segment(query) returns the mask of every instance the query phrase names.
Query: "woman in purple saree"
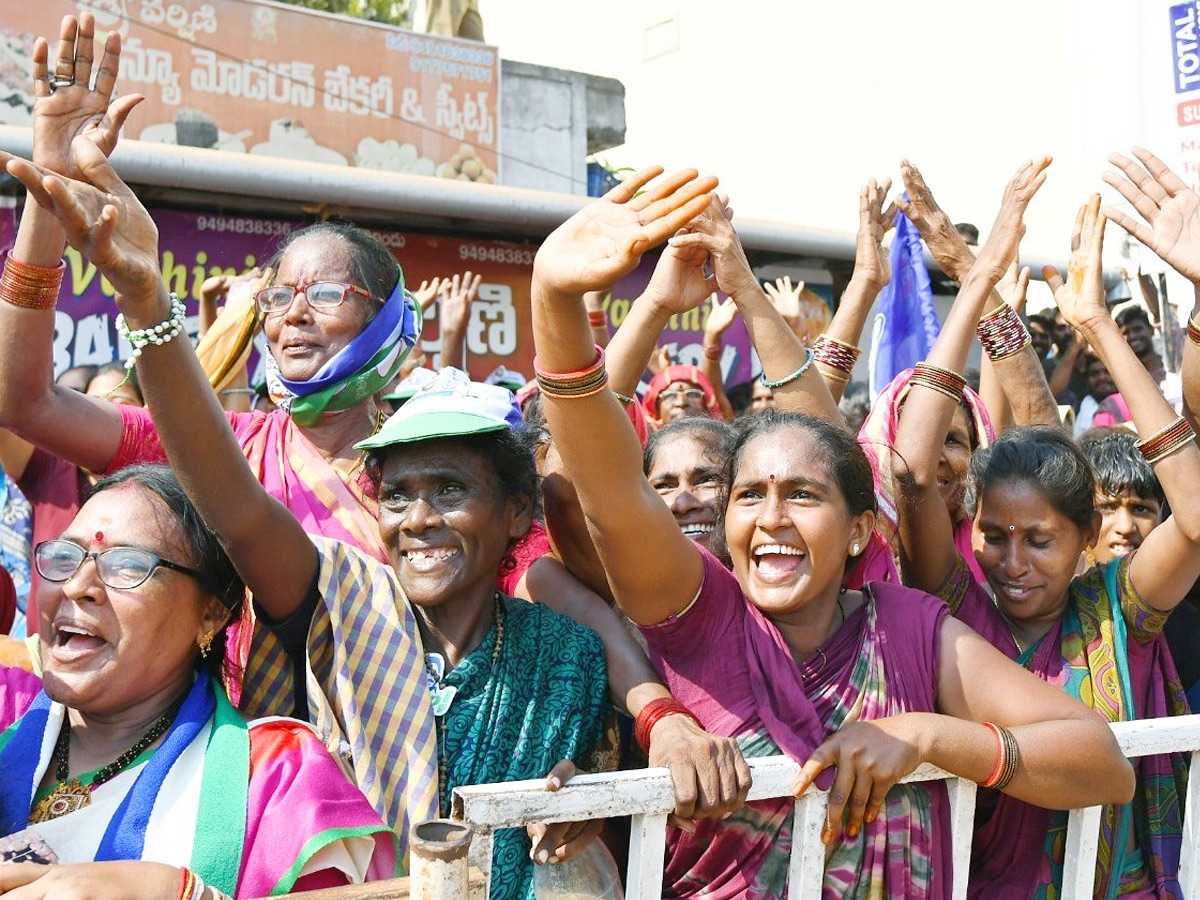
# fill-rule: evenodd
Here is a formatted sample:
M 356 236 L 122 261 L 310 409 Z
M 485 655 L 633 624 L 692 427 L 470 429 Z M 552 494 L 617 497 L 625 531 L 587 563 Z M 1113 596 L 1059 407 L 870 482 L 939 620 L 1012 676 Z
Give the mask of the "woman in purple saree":
M 803 764 L 798 793 L 815 781 L 833 789 L 823 836 L 827 849 L 825 897 L 949 898 L 950 881 L 943 849 L 948 810 L 943 787 L 894 785 L 924 760 L 976 781 L 986 781 L 996 764 L 996 742 L 984 719 L 1011 729 L 1023 760 L 1008 792 L 1063 807 L 1128 798 L 1132 775 L 1106 728 L 1078 704 L 1023 672 L 952 618 L 934 598 L 889 585 L 843 592 L 844 571 L 874 528 L 874 494 L 869 464 L 849 434 L 805 415 L 768 415 L 742 433 L 729 463 L 723 527 L 733 564 L 732 573 L 685 536 L 642 474 L 640 447 L 616 398 L 605 388 L 604 368 L 590 337 L 581 297 L 587 290 L 604 290 L 636 264 L 643 250 L 679 230 L 658 265 L 670 268 L 684 292 L 703 298 L 712 289 L 704 268 L 739 306 L 783 408 L 797 399 L 834 406 L 820 376 L 807 362 L 791 375 L 778 361 L 806 356 L 755 281 L 720 201 L 707 194 L 716 182 L 686 171 L 635 197 L 658 170 L 646 170 L 588 206 L 551 235 L 538 253 L 532 290 L 537 367 L 550 429 L 575 486 L 620 607 L 640 626 L 668 684 L 709 730 L 738 738 L 748 757 L 784 753 Z M 696 837 L 670 832 L 666 895 L 778 899 L 786 895 L 790 802 L 757 802 L 719 824 L 705 825 Z
M 1067 286 L 1052 272 L 1062 315 L 1091 345 L 1131 403 L 1145 453 L 1176 513 L 1149 534 L 1135 554 L 1075 573 L 1099 535 L 1100 516 L 1094 505 L 1094 479 L 1086 458 L 1066 433 L 1056 428 L 1014 428 L 971 460 L 969 498 L 974 508 L 973 553 L 987 580 L 982 586 L 971 573 L 953 537 L 952 522 L 935 495 L 937 454 L 954 408 L 953 399 L 924 383 L 912 391 L 897 439 L 898 455 L 909 461 L 912 486 L 901 509 L 900 532 L 906 558 L 917 563 L 905 572 L 910 585 L 939 593 L 955 615 L 1006 656 L 1094 710 L 1099 721 L 1114 722 L 1186 712 L 1186 702 L 1162 632 L 1166 618 L 1200 574 L 1200 518 L 1191 494 L 1200 476 L 1200 455 L 1187 422 L 1176 416 L 1121 335 L 1104 304 L 1101 258 L 1104 223 L 1098 194 L 1079 212 Z M 1185 770 L 1179 757 L 1153 756 L 1137 760 L 1138 790 L 1132 802 L 1104 808 L 1094 895 L 1101 900 L 1122 896 L 1156 898 L 1179 896 L 1178 868 Z M 1023 803 L 1021 798 L 983 794 L 980 799 L 980 817 L 974 849 L 972 896 L 1013 900 L 1055 897 L 1060 889 L 1067 817 Z M 964 289 L 927 361 L 933 370 L 961 372 L 984 303 Z

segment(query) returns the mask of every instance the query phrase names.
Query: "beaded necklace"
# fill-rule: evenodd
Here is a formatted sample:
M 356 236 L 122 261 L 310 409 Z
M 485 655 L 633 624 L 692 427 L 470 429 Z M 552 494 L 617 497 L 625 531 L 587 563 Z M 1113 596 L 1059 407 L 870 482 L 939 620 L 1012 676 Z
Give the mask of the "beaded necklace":
M 445 675 L 444 662 L 438 657 L 441 667 L 435 667 L 430 658 L 436 654 L 425 654 L 425 666 L 433 699 L 438 748 L 438 797 L 445 810 L 448 799 L 445 794 L 448 783 L 448 766 L 446 748 L 446 738 L 444 718 L 449 709 L 458 690 L 454 686 L 444 687 L 442 683 Z M 489 677 L 494 677 L 495 669 L 501 654 L 504 641 L 505 627 L 500 592 L 494 593 L 494 615 L 497 634 L 491 657 L 491 672 Z
M 54 776 L 58 784 L 49 795 L 34 805 L 29 818 L 30 823 L 37 823 L 61 817 L 89 805 L 91 793 L 126 769 L 169 729 L 186 695 L 181 695 L 138 741 L 115 760 L 97 771 L 89 784 L 85 785 L 79 777 L 69 780 L 69 760 L 71 727 L 69 715 L 65 715 L 56 743 L 52 759 L 55 768 Z

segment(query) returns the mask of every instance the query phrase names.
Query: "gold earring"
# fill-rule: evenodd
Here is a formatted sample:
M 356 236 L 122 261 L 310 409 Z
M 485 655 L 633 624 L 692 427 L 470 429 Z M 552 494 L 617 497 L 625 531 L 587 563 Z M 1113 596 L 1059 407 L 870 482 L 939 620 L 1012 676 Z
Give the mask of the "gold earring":
M 1097 565 L 1097 560 L 1093 551 L 1093 547 L 1090 545 L 1085 548 L 1085 561 L 1086 565 L 1089 569 Z
M 211 646 L 215 637 L 215 630 L 211 630 L 200 639 L 198 645 L 202 659 L 207 659 L 211 651 Z

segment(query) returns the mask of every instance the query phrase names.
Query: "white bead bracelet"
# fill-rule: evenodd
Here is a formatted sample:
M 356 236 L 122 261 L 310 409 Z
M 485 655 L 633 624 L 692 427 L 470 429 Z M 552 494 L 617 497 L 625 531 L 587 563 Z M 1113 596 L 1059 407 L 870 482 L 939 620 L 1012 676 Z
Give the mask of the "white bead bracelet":
M 186 320 L 186 307 L 173 292 L 170 296 L 171 304 L 171 314 L 167 319 L 150 328 L 130 330 L 122 313 L 117 315 L 116 322 L 118 332 L 134 349 L 125 364 L 127 370 L 132 370 L 144 347 L 151 345 L 165 345 L 185 330 Z

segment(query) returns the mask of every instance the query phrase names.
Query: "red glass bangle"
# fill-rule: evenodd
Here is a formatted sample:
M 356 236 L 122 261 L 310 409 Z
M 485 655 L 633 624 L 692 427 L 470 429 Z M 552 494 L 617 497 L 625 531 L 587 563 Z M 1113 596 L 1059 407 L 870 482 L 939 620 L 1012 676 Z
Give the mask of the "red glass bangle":
M 637 718 L 635 728 L 635 737 L 640 747 L 648 754 L 650 750 L 650 739 L 653 728 L 662 719 L 671 715 L 685 715 L 694 721 L 699 727 L 704 728 L 697 717 L 682 704 L 671 697 L 654 699 L 645 705 Z
M 1005 768 L 1006 756 L 1006 746 L 999 727 L 989 722 L 981 723 L 993 732 L 997 743 L 997 760 L 992 772 L 986 780 L 980 783 L 981 787 L 990 788 L 998 782 Z
M 589 325 L 594 328 L 606 327 L 607 323 L 606 314 L 602 311 L 588 311 L 588 317 Z

